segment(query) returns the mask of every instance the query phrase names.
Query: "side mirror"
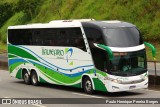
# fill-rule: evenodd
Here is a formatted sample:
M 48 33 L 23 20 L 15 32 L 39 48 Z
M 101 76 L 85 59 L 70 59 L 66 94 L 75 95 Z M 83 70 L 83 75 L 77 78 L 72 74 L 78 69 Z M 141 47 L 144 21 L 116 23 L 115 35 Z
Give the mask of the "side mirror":
M 114 56 L 112 51 L 109 47 L 105 45 L 99 44 L 94 43 L 94 47 L 95 46 L 98 48 L 105 50 L 108 54 L 110 60 L 113 60 Z
M 156 60 L 155 55 L 156 57 L 156 48 L 151 44 L 147 42 L 144 42 L 144 45 L 148 46 L 152 51 L 152 55 L 154 59 L 155 60 Z

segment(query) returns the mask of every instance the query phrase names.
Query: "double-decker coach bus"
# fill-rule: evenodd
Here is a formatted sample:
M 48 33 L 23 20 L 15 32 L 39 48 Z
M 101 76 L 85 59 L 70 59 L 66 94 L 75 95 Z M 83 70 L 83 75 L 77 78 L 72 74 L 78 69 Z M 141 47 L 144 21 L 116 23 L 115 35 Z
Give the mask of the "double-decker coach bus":
M 74 87 L 83 88 L 86 93 L 91 94 L 95 90 L 103 91 L 108 92 L 114 92 L 125 91 L 134 89 L 147 88 L 148 86 L 148 75 L 147 66 L 145 45 L 139 31 L 135 25 L 126 22 L 118 21 L 106 21 L 84 20 L 56 20 L 48 23 L 40 24 L 34 24 L 11 26 L 8 27 L 8 55 L 9 69 L 10 75 L 19 79 L 23 79 L 26 84 L 38 85 L 40 83 L 49 83 L 53 84 L 69 86 Z

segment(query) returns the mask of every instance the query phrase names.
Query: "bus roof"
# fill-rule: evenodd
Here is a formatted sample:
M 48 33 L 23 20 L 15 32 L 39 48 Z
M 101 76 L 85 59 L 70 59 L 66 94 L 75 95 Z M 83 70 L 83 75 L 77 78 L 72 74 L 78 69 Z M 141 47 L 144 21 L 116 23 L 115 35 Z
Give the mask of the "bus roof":
M 92 27 L 94 26 L 104 28 L 108 28 L 123 27 L 134 27 L 136 26 L 130 23 L 120 21 L 116 20 L 106 21 L 96 21 L 93 19 L 78 19 L 74 20 L 70 19 L 72 20 L 59 20 L 51 21 L 48 23 L 39 23 L 31 24 L 23 25 L 9 26 L 8 29 L 24 29 L 39 28 L 60 28 L 64 27 L 62 28 L 67 27 L 81 27 L 82 25 L 86 27 L 87 26 L 92 26 Z
M 31 24 L 23 25 L 9 26 L 8 29 L 23 29 L 38 28 L 55 28 L 70 27 L 78 27 L 82 26 L 81 22 L 93 21 L 95 19 L 73 19 L 69 20 L 57 20 L 51 21 L 48 23 L 39 23 Z
M 93 27 L 106 28 L 113 28 L 126 27 L 134 27 L 136 26 L 130 23 L 116 20 L 112 20 L 114 21 L 94 21 L 86 22 L 82 22 L 82 25 L 85 27 Z

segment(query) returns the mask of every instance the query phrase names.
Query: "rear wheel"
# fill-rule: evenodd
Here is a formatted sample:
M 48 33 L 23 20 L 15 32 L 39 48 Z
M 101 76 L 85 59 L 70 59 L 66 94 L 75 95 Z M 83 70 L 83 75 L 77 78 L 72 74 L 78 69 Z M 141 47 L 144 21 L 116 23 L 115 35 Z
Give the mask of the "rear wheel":
M 37 86 L 39 84 L 38 79 L 37 73 L 34 71 L 31 73 L 31 81 L 32 85 Z
M 30 77 L 27 71 L 25 70 L 23 73 L 23 79 L 25 84 L 29 85 L 30 83 Z
M 87 94 L 92 94 L 93 92 L 93 88 L 92 83 L 89 77 L 86 77 L 83 82 L 83 86 L 84 90 Z

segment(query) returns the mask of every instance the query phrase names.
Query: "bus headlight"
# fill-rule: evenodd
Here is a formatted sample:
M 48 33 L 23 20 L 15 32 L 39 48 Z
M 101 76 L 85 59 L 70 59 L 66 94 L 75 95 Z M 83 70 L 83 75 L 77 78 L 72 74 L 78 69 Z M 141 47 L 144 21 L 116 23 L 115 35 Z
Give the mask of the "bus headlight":
M 148 76 L 145 76 L 141 75 L 140 78 L 144 80 L 148 79 Z
M 113 79 L 106 76 L 104 79 L 105 80 L 109 80 L 116 83 L 122 83 L 122 81 L 117 79 Z
M 120 80 L 114 79 L 113 82 L 118 83 L 122 83 L 122 81 Z
M 148 79 L 148 76 L 146 76 L 142 79 L 144 80 Z

